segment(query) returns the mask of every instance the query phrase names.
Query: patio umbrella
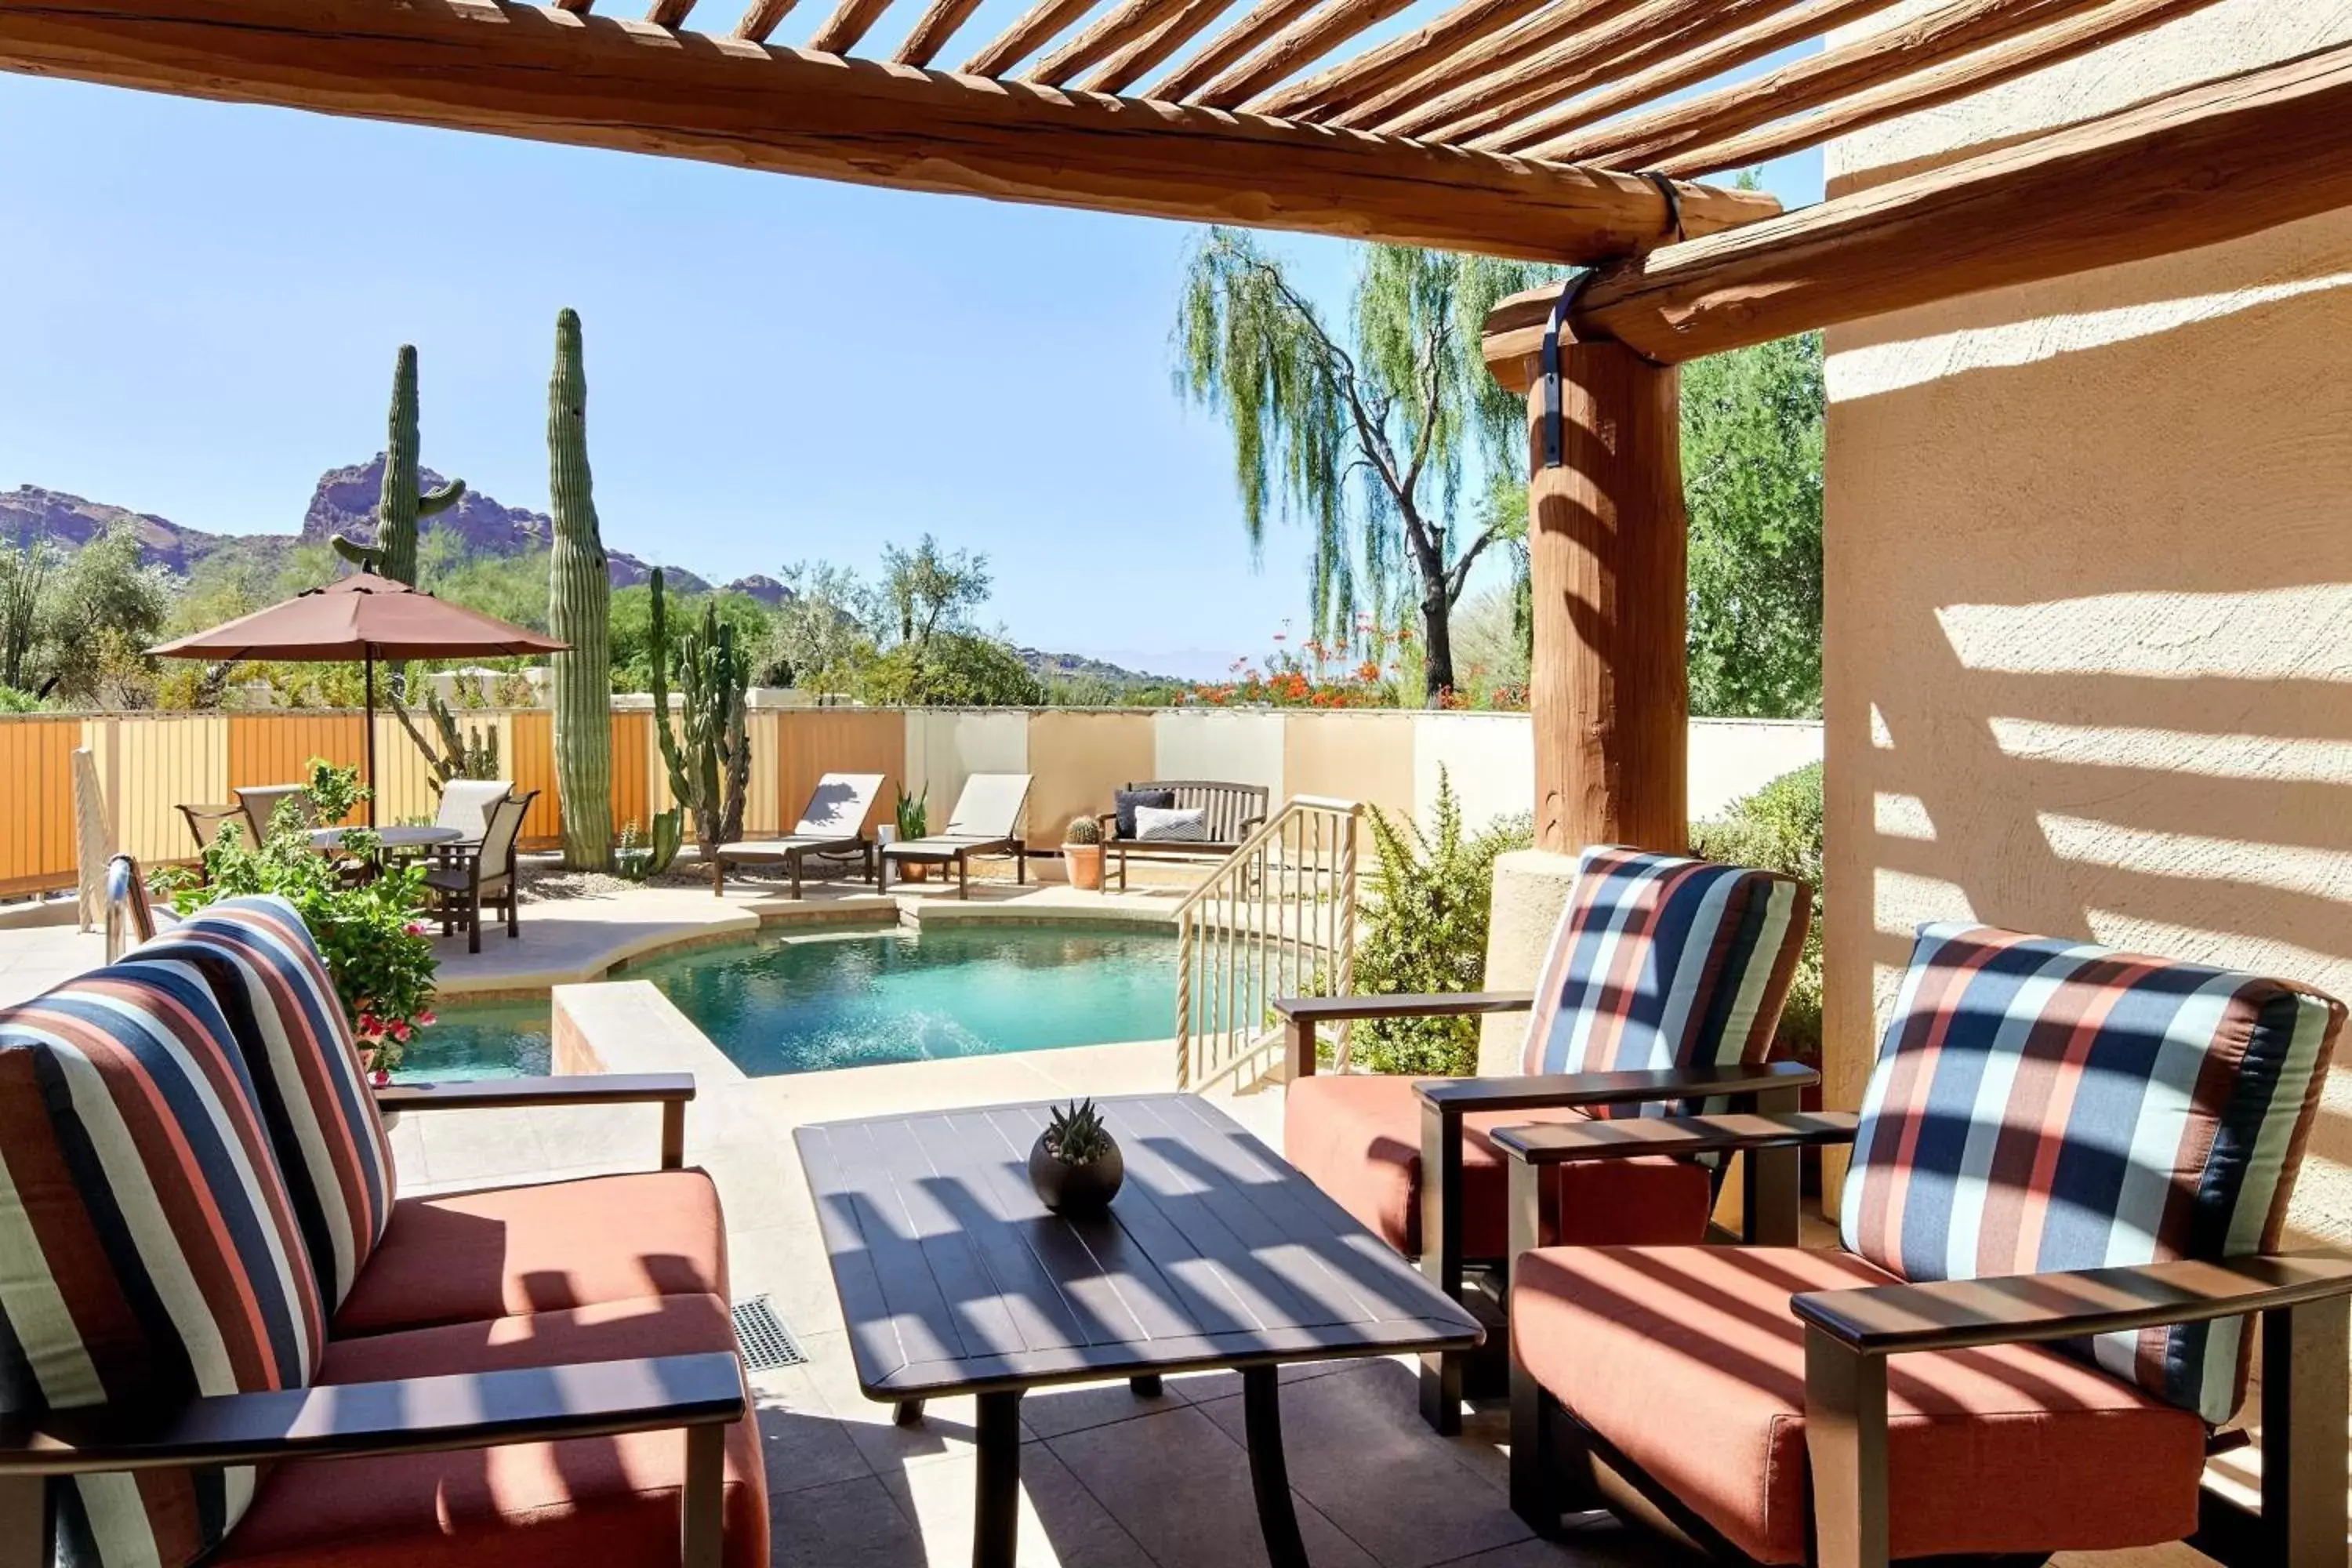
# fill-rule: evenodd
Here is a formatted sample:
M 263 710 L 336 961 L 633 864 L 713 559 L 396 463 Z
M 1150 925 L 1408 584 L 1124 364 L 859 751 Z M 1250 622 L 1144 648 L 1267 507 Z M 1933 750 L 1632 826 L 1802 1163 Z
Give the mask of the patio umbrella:
M 564 651 L 569 645 L 519 626 L 443 601 L 404 584 L 362 572 L 215 627 L 148 649 L 154 656 L 212 660 L 270 659 L 302 662 L 362 661 L 364 671 L 369 826 L 375 825 L 374 666 L 377 660 L 476 657 Z

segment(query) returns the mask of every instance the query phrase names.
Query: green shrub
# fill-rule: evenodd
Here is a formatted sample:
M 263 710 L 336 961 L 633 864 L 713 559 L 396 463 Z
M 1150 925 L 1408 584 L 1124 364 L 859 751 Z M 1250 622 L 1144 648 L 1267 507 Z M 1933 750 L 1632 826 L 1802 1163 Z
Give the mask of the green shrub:
M 1693 851 L 1709 859 L 1775 870 L 1802 879 L 1814 890 L 1812 911 L 1802 953 L 1780 1027 L 1782 1054 L 1818 1064 L 1822 1036 L 1823 807 L 1822 763 L 1814 763 L 1773 780 L 1753 794 L 1731 803 L 1720 816 L 1693 826 Z
M 259 847 L 247 847 L 237 823 L 227 824 L 204 856 L 207 882 L 196 887 L 184 874 L 171 890 L 173 908 L 184 916 L 223 898 L 271 893 L 291 901 L 321 950 L 349 1019 L 372 1068 L 387 1072 L 397 1065 L 415 1029 L 431 1025 L 437 960 L 420 918 L 424 901 L 421 865 L 413 860 L 385 861 L 380 873 L 358 884 L 346 884 L 341 867 L 380 858 L 381 839 L 365 828 L 346 829 L 339 856 L 321 855 L 311 847 L 304 815 L 291 800 L 281 803 Z M 334 822 L 370 794 L 352 769 L 340 769 L 313 758 L 308 793 L 320 821 Z
M 1465 833 L 1459 802 L 1442 769 L 1432 832 L 1426 834 L 1409 818 L 1397 822 L 1374 806 L 1368 816 L 1379 862 L 1369 886 L 1355 958 L 1354 991 L 1367 994 L 1472 992 L 1483 988 L 1495 859 L 1499 854 L 1532 844 L 1532 820 L 1525 816 L 1501 820 L 1475 834 Z M 1477 1017 L 1372 1020 L 1356 1024 L 1352 1054 L 1373 1071 L 1423 1076 L 1460 1076 L 1475 1072 L 1479 1031 Z

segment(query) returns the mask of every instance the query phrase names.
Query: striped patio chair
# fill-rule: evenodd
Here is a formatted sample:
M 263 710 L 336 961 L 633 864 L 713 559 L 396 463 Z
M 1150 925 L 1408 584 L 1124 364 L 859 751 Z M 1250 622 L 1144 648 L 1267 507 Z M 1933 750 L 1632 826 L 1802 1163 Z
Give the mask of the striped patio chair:
M 1840 1214 L 1843 1249 L 1616 1247 L 1530 1250 L 1513 1266 L 1513 1503 L 1539 1529 L 1628 1487 L 1723 1562 L 1874 1568 L 1897 1561 L 2038 1563 L 2055 1552 L 2134 1548 L 2189 1538 L 2227 1562 L 2338 1568 L 2345 1559 L 2346 1333 L 2352 1258 L 2277 1254 L 2288 1202 L 2345 1008 L 2289 982 L 1961 924 L 1922 929 L 1859 1116 L 1687 1117 L 1654 1124 L 1646 1152 L 1853 1142 Z M 2246 1391 L 2249 1313 L 2265 1317 L 2264 1503 L 2258 1518 L 2200 1494 L 2208 1450 Z M 1498 1139 L 1517 1172 L 1611 1154 L 1569 1128 L 1524 1128 Z
M 1801 1090 L 1818 1080 L 1810 1068 L 1767 1061 L 1808 926 L 1810 889 L 1778 873 L 1616 847 L 1588 849 L 1534 993 L 1288 998 L 1274 1005 L 1291 1023 L 1285 1155 L 1393 1247 L 1415 1257 L 1448 1293 L 1500 1321 L 1495 1279 L 1509 1248 L 1504 1162 L 1492 1139 L 1497 1128 L 1539 1121 L 1579 1122 L 1759 1103 L 1794 1109 Z M 1540 1239 L 1567 1243 L 1698 1241 L 1705 1236 L 1722 1173 L 1719 1163 L 1670 1158 L 1563 1168 L 1550 1174 Z M 1317 1075 L 1313 1029 L 1321 1021 L 1457 1015 L 1529 1010 L 1518 1076 L 1422 1080 L 1360 1073 Z M 1457 1431 L 1464 1392 L 1498 1391 L 1507 1370 L 1496 1332 L 1486 1361 L 1435 1356 L 1423 1366 L 1423 1413 L 1440 1431 Z M 1751 1179 L 1795 1186 L 1795 1162 L 1777 1155 L 1748 1163 Z M 1750 1213 L 1779 1213 L 1777 1204 L 1752 1203 Z

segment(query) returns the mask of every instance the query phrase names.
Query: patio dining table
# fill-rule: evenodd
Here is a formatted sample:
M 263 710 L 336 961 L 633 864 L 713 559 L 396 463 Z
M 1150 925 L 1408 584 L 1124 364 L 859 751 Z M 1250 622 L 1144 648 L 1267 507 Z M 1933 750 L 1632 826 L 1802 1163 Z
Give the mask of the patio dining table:
M 978 1395 L 974 1568 L 1009 1568 L 1015 1562 L 1023 1394 L 1046 1385 L 1128 1377 L 1141 1394 L 1157 1393 L 1162 1373 L 1225 1369 L 1241 1372 L 1249 1462 L 1260 1525 L 1274 1568 L 1307 1563 L 1282 1448 L 1278 1371 L 1286 1363 L 1475 1347 L 1484 1336 L 1477 1321 L 1266 1146 L 1198 1096 L 1165 1093 L 1097 1100 L 1121 1150 L 1127 1177 L 1107 1216 L 1066 1219 L 1045 1209 L 1026 1176 L 1026 1158 L 1052 1108 L 1020 1104 L 809 1125 L 795 1132 L 864 1393 L 918 1419 L 925 1398 L 969 1393 Z
M 465 837 L 459 829 L 428 825 L 388 827 L 374 830 L 386 850 L 428 848 L 457 842 Z M 333 851 L 341 847 L 347 829 L 339 827 L 313 829 L 310 836 L 312 847 L 323 853 Z

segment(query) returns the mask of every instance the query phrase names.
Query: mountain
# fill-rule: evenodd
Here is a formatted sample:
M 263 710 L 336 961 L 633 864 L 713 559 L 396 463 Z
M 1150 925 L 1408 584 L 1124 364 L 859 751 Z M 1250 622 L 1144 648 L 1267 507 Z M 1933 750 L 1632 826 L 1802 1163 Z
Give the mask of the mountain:
M 298 545 L 324 545 L 338 532 L 366 542 L 373 534 L 373 510 L 380 494 L 383 459 L 381 454 L 369 462 L 329 470 L 318 481 L 297 533 L 219 534 L 184 527 L 164 518 L 30 485 L 0 493 L 0 546 L 15 546 L 45 536 L 74 551 L 124 520 L 135 528 L 144 561 L 184 579 L 214 558 L 226 557 L 275 568 Z M 553 527 L 549 515 L 504 505 L 492 497 L 468 489 L 456 505 L 420 524 L 424 537 L 454 531 L 468 557 L 511 557 L 547 549 Z M 1175 681 L 1094 658 L 1021 647 L 1013 651 L 1037 678 L 1094 679 L 1122 689 Z M 723 584 L 772 608 L 792 596 L 790 586 L 766 574 L 751 574 Z M 607 549 L 609 574 L 615 588 L 646 583 L 653 564 L 631 553 Z M 674 566 L 666 568 L 667 583 L 681 592 L 704 592 L 711 586 L 708 579 Z M 444 477 L 426 468 L 421 477 L 427 489 L 444 484 Z
M 1163 684 L 1182 685 L 1190 684 L 1176 677 L 1150 674 L 1097 659 L 1072 654 L 1060 654 L 1017 647 L 1012 650 L 1034 676 L 1042 680 L 1055 678 L 1077 679 L 1097 679 L 1120 688 Z

